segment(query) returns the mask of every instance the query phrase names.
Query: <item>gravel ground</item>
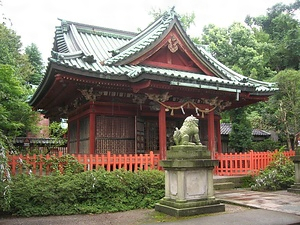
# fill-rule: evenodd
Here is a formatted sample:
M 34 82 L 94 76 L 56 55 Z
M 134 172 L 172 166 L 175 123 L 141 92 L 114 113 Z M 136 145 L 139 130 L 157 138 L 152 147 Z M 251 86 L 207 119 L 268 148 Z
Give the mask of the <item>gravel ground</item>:
M 177 218 L 172 217 L 156 212 L 152 209 L 142 209 L 140 210 L 135 210 L 123 212 L 103 214 L 78 215 L 64 216 L 53 216 L 41 217 L 19 218 L 21 217 L 0 218 L 0 225 L 75 225 L 100 225 L 139 225 L 158 222 L 175 221 Z M 250 208 L 227 204 L 225 206 L 225 212 L 217 214 L 230 213 L 234 213 L 247 210 Z M 213 213 L 208 216 L 214 215 Z

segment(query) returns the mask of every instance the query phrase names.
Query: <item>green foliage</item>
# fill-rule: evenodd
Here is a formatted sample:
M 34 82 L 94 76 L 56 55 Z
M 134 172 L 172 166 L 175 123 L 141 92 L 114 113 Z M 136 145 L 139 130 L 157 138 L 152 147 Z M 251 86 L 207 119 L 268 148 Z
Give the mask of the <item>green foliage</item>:
M 8 29 L 7 27 L 2 24 L 0 24 L 0 64 L 17 65 L 17 61 L 20 60 L 20 53 L 19 53 L 22 46 L 20 39 L 13 30 Z
M 52 176 L 37 177 L 24 175 L 14 178 L 11 186 L 12 190 L 12 195 L 10 213 L 21 216 L 62 215 L 75 214 L 98 213 L 123 211 L 141 208 L 152 208 L 157 201 L 164 196 L 164 173 L 156 170 L 146 171 L 131 172 L 123 170 L 119 170 L 112 172 L 108 172 L 104 170 L 98 170 L 96 171 L 89 171 L 81 173 Z M 2 206 L 0 198 L 0 209 Z
M 55 156 L 51 156 L 50 159 L 46 159 L 45 156 L 42 160 L 44 163 L 44 167 L 49 167 L 52 173 L 53 174 L 74 174 L 78 173 L 83 172 L 83 168 L 84 170 L 83 164 L 79 163 L 77 159 L 73 156 L 68 154 L 66 154 L 59 157 Z
M 1 143 L 0 141 L 0 202 L 2 206 L 2 209 L 0 206 L 0 211 L 3 210 L 8 210 L 10 209 L 11 197 L 11 186 L 10 168 L 8 164 L 7 154 L 6 153 L 5 149 Z
M 251 150 L 252 150 L 256 152 L 271 151 L 273 151 L 280 148 L 280 146 L 281 146 L 279 142 L 274 141 L 270 139 L 266 139 L 262 141 L 252 142 L 251 144 L 251 148 L 250 146 Z
M 252 138 L 252 128 L 250 122 L 247 120 L 246 115 L 244 109 L 240 108 L 236 109 L 231 110 L 231 115 L 232 129 L 230 134 L 229 135 L 229 146 L 237 152 L 243 152 L 249 149 L 251 144 Z
M 269 8 L 266 15 L 260 16 L 254 18 L 248 16 L 246 19 L 246 23 L 257 30 L 257 26 L 265 33 L 269 36 L 270 40 L 276 48 L 273 49 L 270 55 L 269 65 L 272 70 L 280 71 L 289 68 L 299 69 L 299 65 L 300 39 L 300 30 L 299 21 L 295 18 L 295 14 L 296 10 L 299 10 L 299 2 L 297 1 L 294 3 L 289 4 L 291 5 L 286 5 L 282 3 L 279 3 Z
M 49 126 L 50 137 L 53 138 L 63 138 L 66 133 L 67 133 L 67 129 L 64 129 L 62 128 L 60 123 L 58 122 L 51 122 Z
M 263 53 L 268 50 L 273 48 L 271 44 L 268 40 L 262 39 L 257 39 L 254 32 L 240 23 L 234 23 L 227 29 L 223 28 L 219 28 L 211 24 L 204 27 L 203 32 L 202 39 L 201 43 L 208 46 L 212 54 L 220 61 L 227 66 L 231 68 L 235 71 L 244 75 L 255 79 L 264 80 L 272 76 L 273 72 L 269 68 L 267 64 L 269 54 Z
M 29 75 L 32 70 L 32 66 L 25 55 L 21 54 L 21 49 L 22 45 L 19 38 L 14 31 L 9 29 L 2 24 L 0 24 L 0 129 L 2 132 L 3 136 L 8 137 L 8 141 L 17 136 L 25 136 L 28 131 L 35 132 L 37 121 L 37 117 L 35 111 L 34 113 L 26 101 L 31 93 L 31 91 L 28 82 Z
M 26 103 L 26 99 L 28 95 L 28 91 L 22 84 L 19 78 L 12 67 L 12 66 L 0 64 L 0 130 L 2 130 L 4 135 L 10 137 L 14 137 L 20 135 L 25 135 L 28 130 L 33 130 L 37 120 L 36 112 L 32 111 L 30 106 Z
M 241 182 L 242 188 L 248 188 L 255 184 L 255 180 L 253 176 L 254 175 L 249 175 L 245 176 L 241 178 Z
M 283 154 L 282 150 L 281 150 L 274 154 L 274 156 L 273 161 L 268 165 L 266 169 L 260 172 L 258 176 L 255 177 L 255 184 L 251 186 L 251 190 L 264 191 L 266 190 L 271 191 L 285 189 L 291 186 L 295 181 L 295 170 L 294 163 L 287 157 Z
M 300 113 L 299 115 L 300 107 L 300 72 L 295 70 L 290 69 L 279 72 L 273 79 L 274 81 L 278 83 L 279 91 L 273 95 L 270 99 L 266 112 L 264 116 L 264 120 L 269 123 L 270 126 L 272 126 L 283 135 L 285 140 L 287 144 L 289 149 L 292 149 L 292 145 L 297 146 L 297 134 L 300 130 Z M 292 139 L 293 145 L 291 142 Z
M 30 84 L 37 85 L 39 84 L 43 76 L 43 63 L 41 54 L 39 51 L 38 47 L 34 44 L 32 43 L 31 45 L 26 47 L 25 49 L 25 53 L 27 56 L 29 60 L 29 61 L 33 67 L 33 70 L 29 77 L 29 80 L 28 80 Z

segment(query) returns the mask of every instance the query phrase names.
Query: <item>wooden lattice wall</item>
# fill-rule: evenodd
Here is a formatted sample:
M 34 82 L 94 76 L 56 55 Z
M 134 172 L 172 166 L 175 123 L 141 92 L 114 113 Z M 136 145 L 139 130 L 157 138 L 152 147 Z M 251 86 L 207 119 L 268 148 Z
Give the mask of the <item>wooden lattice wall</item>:
M 96 116 L 96 145 L 95 154 L 102 154 L 110 151 L 115 154 L 135 154 L 135 124 L 134 117 L 118 117 L 100 116 Z

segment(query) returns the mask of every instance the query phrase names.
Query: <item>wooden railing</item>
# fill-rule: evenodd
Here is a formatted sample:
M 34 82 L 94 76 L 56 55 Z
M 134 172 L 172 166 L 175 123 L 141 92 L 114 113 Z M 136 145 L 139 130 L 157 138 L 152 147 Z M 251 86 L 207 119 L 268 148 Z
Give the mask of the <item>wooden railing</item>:
M 122 168 L 126 170 L 135 171 L 140 169 L 144 170 L 153 169 L 158 169 L 159 159 L 159 155 L 152 152 L 152 151 L 148 154 L 117 154 L 112 154 L 108 151 L 107 154 L 95 155 L 90 154 L 78 155 L 73 155 L 80 163 L 84 165 L 84 171 L 88 170 L 97 169 L 102 167 L 108 171 L 111 171 Z M 9 164 L 11 168 L 11 174 L 14 175 L 24 173 L 29 173 L 39 175 L 47 175 L 51 173 L 51 166 L 44 163 L 52 157 L 60 157 L 64 154 L 60 151 L 58 154 L 50 155 L 37 155 L 35 154 L 31 156 L 27 154 L 28 155 L 9 155 Z
M 242 175 L 257 174 L 261 170 L 265 169 L 268 164 L 272 161 L 274 154 L 278 151 L 272 152 L 254 152 L 252 150 L 246 153 L 215 153 L 215 159 L 219 160 L 219 165 L 215 167 L 214 172 L 215 175 L 226 176 L 235 176 Z M 285 151 L 284 154 L 285 156 L 290 157 L 295 155 L 295 151 L 291 150 L 289 151 Z
M 95 169 L 102 167 L 108 171 L 112 171 L 123 168 L 124 170 L 135 171 L 140 169 L 144 170 L 153 169 L 161 169 L 159 166 L 159 154 L 154 154 L 152 151 L 148 154 L 112 154 L 109 152 L 100 155 L 84 154 L 73 155 L 80 163 L 84 165 L 84 171 Z M 274 152 L 256 152 L 250 151 L 246 153 L 215 153 L 215 159 L 219 160 L 219 164 L 215 167 L 214 172 L 215 175 L 226 176 L 231 176 L 255 174 L 266 167 L 271 162 L 276 151 Z M 60 157 L 64 154 L 60 151 L 58 154 L 52 155 L 9 155 L 9 163 L 12 175 L 24 173 L 30 173 L 38 175 L 45 175 L 50 174 L 50 166 L 45 166 L 45 159 L 48 160 L 52 157 Z M 283 153 L 288 157 L 295 156 L 295 151 L 290 150 Z

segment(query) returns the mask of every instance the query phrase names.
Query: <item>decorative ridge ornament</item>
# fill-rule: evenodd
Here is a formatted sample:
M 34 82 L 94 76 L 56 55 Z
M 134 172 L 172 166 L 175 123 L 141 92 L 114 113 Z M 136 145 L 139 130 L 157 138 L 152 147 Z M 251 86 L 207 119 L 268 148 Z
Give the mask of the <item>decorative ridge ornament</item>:
M 178 40 L 172 35 L 170 39 L 168 41 L 169 45 L 168 43 L 168 49 L 173 53 L 175 53 L 178 49 Z

